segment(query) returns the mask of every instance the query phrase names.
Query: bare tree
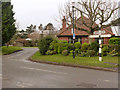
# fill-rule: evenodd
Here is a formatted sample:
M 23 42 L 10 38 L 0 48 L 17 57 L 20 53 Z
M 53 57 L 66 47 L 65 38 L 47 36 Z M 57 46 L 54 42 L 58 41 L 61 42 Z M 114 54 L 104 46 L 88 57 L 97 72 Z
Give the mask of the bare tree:
M 92 35 L 94 31 L 96 31 L 100 29 L 100 28 L 102 29 L 112 25 L 111 21 L 110 20 L 114 13 L 119 7 L 118 8 L 117 3 L 113 2 L 109 2 L 98 0 L 81 0 L 77 2 L 76 1 L 75 10 L 76 8 L 78 15 L 79 13 L 78 17 L 76 15 L 76 18 L 80 17 L 81 15 L 81 20 L 83 25 L 87 27 L 88 29 L 80 27 L 76 24 L 82 24 L 80 23 L 76 23 L 75 21 L 75 28 L 78 30 L 84 31 L 88 33 L 90 35 Z M 71 4 L 70 2 L 69 2 L 65 4 L 64 8 L 60 8 L 61 13 L 60 11 L 61 16 L 65 16 L 67 20 L 68 25 L 72 23 L 72 19 Z M 86 20 L 86 19 L 83 18 L 85 17 L 89 19 L 89 24 Z M 108 22 L 109 20 L 109 24 Z
M 59 21 L 57 17 L 56 21 L 60 23 L 60 21 L 62 21 L 64 15 L 66 19 L 66 24 L 69 26 L 72 22 L 72 6 L 70 1 L 67 2 L 63 5 L 59 5 L 58 9 L 59 7 Z M 79 14 L 80 15 L 78 11 L 76 9 L 75 11 L 75 21 L 79 16 L 80 18 Z

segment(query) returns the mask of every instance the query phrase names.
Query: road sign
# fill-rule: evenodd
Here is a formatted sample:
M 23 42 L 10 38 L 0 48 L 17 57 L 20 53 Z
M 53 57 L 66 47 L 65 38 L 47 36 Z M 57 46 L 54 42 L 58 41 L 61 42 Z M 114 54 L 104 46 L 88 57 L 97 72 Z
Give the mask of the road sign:
M 94 34 L 103 34 L 107 32 L 104 31 L 98 30 L 100 31 L 95 31 Z

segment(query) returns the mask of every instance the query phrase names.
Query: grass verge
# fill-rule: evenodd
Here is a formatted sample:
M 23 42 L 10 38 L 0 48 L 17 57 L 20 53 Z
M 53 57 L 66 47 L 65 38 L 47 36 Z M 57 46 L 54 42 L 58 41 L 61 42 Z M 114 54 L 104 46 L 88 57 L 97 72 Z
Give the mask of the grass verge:
M 73 57 L 69 55 L 70 56 L 56 55 L 41 55 L 39 54 L 41 53 L 37 52 L 30 58 L 34 61 L 38 61 L 49 62 L 54 62 L 60 64 L 65 64 L 78 65 L 87 66 L 96 67 L 111 68 L 117 68 L 118 66 L 118 57 L 107 57 L 109 56 L 103 57 L 103 61 L 100 62 L 98 59 L 100 57 L 76 57 L 74 60 Z
M 17 51 L 23 50 L 19 47 L 11 46 L 8 47 L 8 48 L 5 46 L 3 46 L 2 49 L 2 55 L 5 55 L 13 53 Z

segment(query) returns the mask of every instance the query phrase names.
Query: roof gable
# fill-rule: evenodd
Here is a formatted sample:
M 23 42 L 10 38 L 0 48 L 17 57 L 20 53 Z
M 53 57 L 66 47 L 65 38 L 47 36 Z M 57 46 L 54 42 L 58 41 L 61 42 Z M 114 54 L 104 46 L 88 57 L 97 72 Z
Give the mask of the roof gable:
M 84 29 L 89 30 L 89 28 L 84 25 L 81 20 L 82 19 L 84 19 L 86 24 L 89 25 L 90 25 L 90 21 L 91 22 L 88 18 L 84 17 L 81 17 L 77 19 L 76 23 L 77 27 L 80 27 Z M 74 26 L 70 25 L 69 25 L 65 30 L 60 32 L 58 35 L 58 36 L 65 35 L 73 35 L 71 29 L 72 31 L 72 27 Z M 105 34 L 109 34 L 114 35 L 110 26 L 108 27 L 101 29 L 105 31 Z M 78 30 L 75 29 L 75 35 L 88 35 L 88 33 L 84 31 Z M 95 22 L 92 27 L 96 27 L 97 25 Z

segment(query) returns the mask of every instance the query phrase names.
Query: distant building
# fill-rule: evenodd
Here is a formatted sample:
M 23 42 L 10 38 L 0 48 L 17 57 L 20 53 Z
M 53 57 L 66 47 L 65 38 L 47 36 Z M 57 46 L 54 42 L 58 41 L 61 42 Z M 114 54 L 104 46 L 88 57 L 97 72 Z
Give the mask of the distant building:
M 53 37 L 57 37 L 57 35 L 59 32 L 59 30 L 55 29 L 57 30 L 36 30 L 36 31 L 29 34 L 28 37 L 32 39 L 33 41 L 38 40 L 39 40 L 41 36 L 46 37 L 44 36 L 48 36 L 48 35 Z
M 25 46 L 28 42 L 28 41 L 24 39 L 19 38 L 14 42 L 14 46 Z

